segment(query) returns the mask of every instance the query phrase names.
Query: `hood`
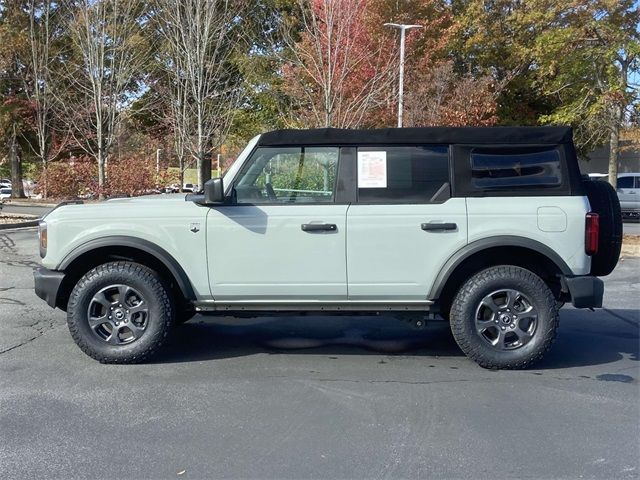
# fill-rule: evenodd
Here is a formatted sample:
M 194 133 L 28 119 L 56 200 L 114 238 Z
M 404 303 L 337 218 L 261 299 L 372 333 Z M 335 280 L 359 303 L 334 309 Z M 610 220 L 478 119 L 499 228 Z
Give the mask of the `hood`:
M 133 204 L 155 202 L 176 202 L 184 202 L 186 197 L 186 193 L 176 193 L 174 194 L 153 194 L 134 197 L 125 197 L 109 199 L 104 202 L 106 204 Z
M 42 218 L 48 221 L 60 218 L 70 219 L 75 218 L 97 218 L 108 219 L 111 215 L 118 216 L 126 215 L 141 216 L 162 216 L 171 212 L 183 212 L 185 208 L 189 208 L 194 202 L 186 202 L 186 194 L 159 194 L 136 197 L 129 197 L 117 198 L 93 203 L 72 202 L 60 204 Z

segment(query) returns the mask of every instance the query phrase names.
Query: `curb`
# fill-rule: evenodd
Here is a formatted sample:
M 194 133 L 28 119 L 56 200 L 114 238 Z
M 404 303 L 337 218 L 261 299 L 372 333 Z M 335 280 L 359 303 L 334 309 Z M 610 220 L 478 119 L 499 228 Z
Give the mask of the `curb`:
M 35 221 L 31 221 L 9 224 L 0 224 L 0 230 L 11 229 L 15 229 L 31 227 L 38 226 L 39 222 L 39 220 L 33 220 Z

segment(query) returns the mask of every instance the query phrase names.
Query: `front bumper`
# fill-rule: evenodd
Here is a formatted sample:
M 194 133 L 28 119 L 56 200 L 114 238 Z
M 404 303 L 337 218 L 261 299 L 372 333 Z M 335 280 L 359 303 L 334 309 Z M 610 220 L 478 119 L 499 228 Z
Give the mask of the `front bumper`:
M 34 272 L 35 291 L 36 295 L 47 302 L 47 304 L 54 308 L 57 306 L 57 300 L 60 287 L 65 275 L 64 272 L 50 270 L 43 267 L 38 267 Z
M 579 276 L 575 277 L 563 277 L 562 281 L 563 287 L 569 294 L 573 305 L 577 308 L 601 308 L 603 303 L 604 283 L 601 279 L 593 276 Z

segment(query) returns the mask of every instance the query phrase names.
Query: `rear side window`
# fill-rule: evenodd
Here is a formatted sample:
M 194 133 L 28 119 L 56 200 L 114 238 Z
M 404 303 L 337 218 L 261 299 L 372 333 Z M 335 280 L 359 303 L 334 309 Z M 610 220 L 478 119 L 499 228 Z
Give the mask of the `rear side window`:
M 634 188 L 634 177 L 632 176 L 627 176 L 625 177 L 619 177 L 617 180 L 617 188 Z
M 449 150 L 447 146 L 408 146 L 404 147 L 360 147 L 357 154 L 358 196 L 358 201 L 364 203 L 429 203 L 434 196 L 443 186 L 449 182 Z
M 509 189 L 525 187 L 559 187 L 562 183 L 562 173 L 560 157 L 558 150 L 554 148 L 540 149 L 506 149 L 474 148 L 470 155 L 472 174 L 472 186 L 481 190 L 504 189 Z

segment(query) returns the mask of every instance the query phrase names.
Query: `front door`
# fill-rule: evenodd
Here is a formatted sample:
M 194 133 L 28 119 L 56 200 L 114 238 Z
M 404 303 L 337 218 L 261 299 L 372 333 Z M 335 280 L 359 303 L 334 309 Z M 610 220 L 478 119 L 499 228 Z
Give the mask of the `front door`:
M 357 203 L 350 207 L 347 216 L 347 259 L 349 300 L 383 299 L 393 301 L 425 301 L 444 261 L 467 243 L 467 224 L 465 198 L 450 198 L 448 146 L 401 146 L 396 147 L 360 147 L 357 153 Z
M 346 219 L 347 205 L 335 204 L 336 177 L 338 171 L 339 149 L 332 147 L 261 148 L 254 152 L 234 179 L 233 200 L 231 205 L 211 208 L 207 217 L 207 257 L 212 295 L 216 301 L 267 300 L 285 301 L 324 300 L 342 300 L 347 298 L 346 263 Z

